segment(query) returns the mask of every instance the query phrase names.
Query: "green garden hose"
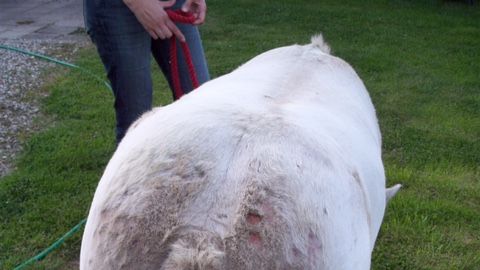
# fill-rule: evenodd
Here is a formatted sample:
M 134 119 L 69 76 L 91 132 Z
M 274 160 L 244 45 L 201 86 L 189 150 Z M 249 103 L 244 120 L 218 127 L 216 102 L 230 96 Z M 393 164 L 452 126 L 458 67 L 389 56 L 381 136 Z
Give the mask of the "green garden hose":
M 31 56 L 44 60 L 74 69 L 78 69 L 83 73 L 101 82 L 110 90 L 112 89 L 109 83 L 94 74 L 88 70 L 77 65 L 60 60 L 44 55 L 38 53 L 32 52 L 22 49 L 0 44 L 0 49 L 16 52 Z M 20 270 L 35 262 L 43 260 L 47 255 L 56 249 L 60 247 L 63 242 L 74 234 L 86 223 L 86 219 L 83 219 L 76 225 L 71 229 L 64 235 L 47 248 L 35 256 L 25 261 L 13 269 L 16 270 Z
M 35 262 L 43 260 L 47 255 L 56 249 L 60 247 L 60 246 L 63 242 L 74 234 L 86 223 L 86 218 L 81 221 L 69 231 L 50 246 L 35 256 L 27 260 L 16 267 L 15 266 L 14 270 L 20 270 Z
M 0 49 L 2 49 L 19 53 L 31 56 L 50 62 L 54 63 L 74 69 L 78 69 L 79 70 L 83 73 L 93 78 L 98 81 L 102 82 L 109 90 L 112 90 L 110 84 L 98 76 L 97 76 L 88 70 L 77 65 L 70 63 L 57 59 L 44 55 L 34 52 L 32 52 L 22 49 L 5 45 L 1 44 L 0 45 Z

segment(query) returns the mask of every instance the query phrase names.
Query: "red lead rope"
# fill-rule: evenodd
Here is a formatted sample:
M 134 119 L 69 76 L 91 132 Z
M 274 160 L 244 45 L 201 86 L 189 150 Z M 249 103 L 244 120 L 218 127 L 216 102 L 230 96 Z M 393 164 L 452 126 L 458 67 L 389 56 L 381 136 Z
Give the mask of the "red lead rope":
M 173 35 L 170 40 L 170 64 L 172 80 L 175 101 L 179 98 L 184 95 L 184 91 L 182 90 L 178 65 L 177 50 L 177 38 Z M 180 42 L 181 47 L 185 58 L 188 69 L 189 75 L 192 83 L 193 89 L 197 88 L 199 84 L 193 63 L 190 51 L 187 42 Z M 195 21 L 194 14 L 186 13 L 180 10 L 175 11 L 171 10 L 165 10 L 172 21 L 180 23 L 191 24 Z

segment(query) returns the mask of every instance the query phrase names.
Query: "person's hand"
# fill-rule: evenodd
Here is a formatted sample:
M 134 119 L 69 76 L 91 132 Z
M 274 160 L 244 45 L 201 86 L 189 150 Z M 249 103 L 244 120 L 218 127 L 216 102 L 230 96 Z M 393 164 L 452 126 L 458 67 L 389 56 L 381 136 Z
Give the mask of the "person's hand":
M 184 42 L 185 38 L 181 31 L 177 27 L 170 19 L 166 13 L 165 8 L 169 8 L 175 4 L 176 0 L 163 1 L 155 0 L 123 0 L 124 2 L 135 15 L 136 17 L 153 39 L 166 39 L 174 35 L 181 41 Z
M 203 23 L 205 19 L 207 8 L 205 0 L 186 0 L 186 1 L 182 7 L 182 11 L 186 12 L 193 13 L 196 19 L 194 22 L 195 25 L 199 25 Z

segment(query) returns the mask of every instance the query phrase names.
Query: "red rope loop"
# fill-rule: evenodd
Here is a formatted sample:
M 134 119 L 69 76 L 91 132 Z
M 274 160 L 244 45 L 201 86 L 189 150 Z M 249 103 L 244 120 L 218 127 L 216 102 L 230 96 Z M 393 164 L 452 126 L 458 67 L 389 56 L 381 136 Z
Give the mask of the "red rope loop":
M 184 12 L 180 10 L 166 10 L 167 13 L 170 19 L 175 22 L 189 24 L 193 24 L 196 18 L 195 17 L 195 16 L 191 13 Z
M 181 87 L 180 76 L 178 67 L 177 48 L 177 39 L 174 35 L 170 39 L 170 66 L 171 70 L 172 82 L 174 90 L 174 100 L 178 99 L 185 94 Z M 193 62 L 189 48 L 187 42 L 180 42 L 181 47 L 183 52 L 188 69 L 189 75 L 194 89 L 198 87 L 199 85 Z M 166 10 L 167 13 L 170 19 L 175 22 L 189 24 L 193 24 L 196 19 L 193 14 L 184 12 L 180 10 L 172 11 L 174 10 Z

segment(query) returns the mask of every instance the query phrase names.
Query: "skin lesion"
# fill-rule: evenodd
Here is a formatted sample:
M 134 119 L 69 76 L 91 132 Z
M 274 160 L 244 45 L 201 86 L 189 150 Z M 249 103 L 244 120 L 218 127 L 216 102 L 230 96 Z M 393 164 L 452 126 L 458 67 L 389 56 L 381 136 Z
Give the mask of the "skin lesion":
M 260 223 L 262 221 L 263 217 L 260 215 L 256 213 L 249 212 L 246 217 L 246 220 L 248 224 L 252 225 L 256 225 Z

